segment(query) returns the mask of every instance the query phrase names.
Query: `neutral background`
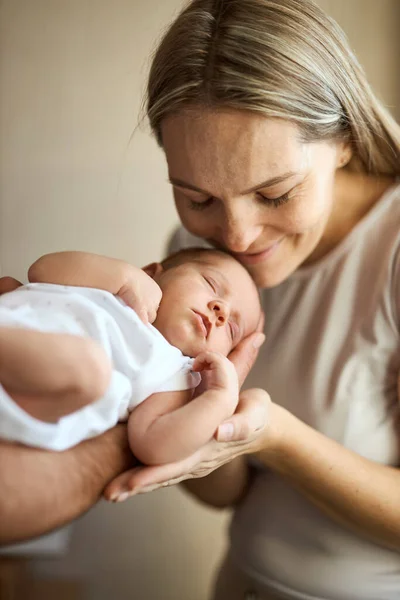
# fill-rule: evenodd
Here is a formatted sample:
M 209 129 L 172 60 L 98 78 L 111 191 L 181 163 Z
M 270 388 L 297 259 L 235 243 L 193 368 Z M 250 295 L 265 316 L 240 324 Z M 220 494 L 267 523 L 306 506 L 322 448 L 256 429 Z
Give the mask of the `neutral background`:
M 150 54 L 161 31 L 183 4 L 179 0 L 0 0 L 0 272 L 23 278 L 30 263 L 43 253 L 63 249 L 82 249 L 123 258 L 140 265 L 161 257 L 167 236 L 177 221 L 166 176 L 162 153 L 151 138 L 146 125 L 135 131 Z M 63 560 L 39 565 L 44 571 L 85 580 L 88 600 L 137 598 L 155 600 L 205 600 L 212 573 L 223 549 L 225 528 L 229 516 L 198 507 L 178 489 L 161 491 L 116 507 L 101 503 L 74 526 L 69 555 Z M 396 114 L 400 116 L 399 46 L 400 0 L 320 0 L 321 4 L 342 24 L 379 94 Z

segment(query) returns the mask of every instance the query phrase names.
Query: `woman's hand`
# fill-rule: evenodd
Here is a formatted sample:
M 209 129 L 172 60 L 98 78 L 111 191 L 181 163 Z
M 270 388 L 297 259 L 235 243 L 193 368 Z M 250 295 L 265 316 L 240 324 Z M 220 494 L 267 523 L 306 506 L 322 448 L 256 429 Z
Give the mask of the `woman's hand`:
M 233 416 L 218 428 L 215 438 L 191 456 L 179 462 L 161 466 L 143 467 L 137 467 L 119 476 L 110 483 L 104 491 L 105 499 L 116 501 L 122 501 L 131 495 L 151 491 L 160 487 L 170 486 L 190 478 L 203 477 L 242 454 L 257 452 L 264 446 L 265 428 L 271 405 L 270 398 L 264 390 L 252 389 L 241 392 L 237 409 Z M 242 341 L 229 357 L 236 367 L 240 383 L 242 383 L 256 360 L 259 348 L 265 339 L 262 333 L 255 333 Z
M 136 467 L 115 478 L 105 489 L 104 496 L 107 500 L 116 501 L 124 501 L 131 495 L 148 492 L 163 487 L 174 485 L 186 479 L 204 477 L 239 455 L 256 452 L 263 447 L 263 430 L 267 420 L 270 401 L 268 394 L 260 389 L 251 389 L 241 393 L 237 410 L 230 420 L 234 423 L 231 441 L 218 441 L 214 438 L 192 455 L 181 461 L 165 465 L 146 467 Z

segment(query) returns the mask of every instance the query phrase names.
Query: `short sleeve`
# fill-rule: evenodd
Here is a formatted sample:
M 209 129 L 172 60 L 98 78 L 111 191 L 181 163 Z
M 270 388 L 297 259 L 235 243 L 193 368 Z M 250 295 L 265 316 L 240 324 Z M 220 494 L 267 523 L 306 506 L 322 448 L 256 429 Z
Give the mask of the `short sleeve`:
M 193 389 L 197 387 L 201 380 L 201 376 L 199 373 L 192 371 L 193 359 L 187 358 L 185 363 L 180 370 L 169 379 L 163 382 L 156 392 L 179 391 L 189 389 Z

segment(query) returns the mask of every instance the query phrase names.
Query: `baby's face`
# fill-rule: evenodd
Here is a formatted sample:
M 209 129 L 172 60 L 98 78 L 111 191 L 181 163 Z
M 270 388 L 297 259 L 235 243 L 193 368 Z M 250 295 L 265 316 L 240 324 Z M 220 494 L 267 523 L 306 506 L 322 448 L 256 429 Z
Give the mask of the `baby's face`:
M 226 355 L 245 337 L 255 331 L 260 318 L 261 312 L 258 292 L 249 274 L 237 261 L 228 256 L 209 253 L 200 259 L 191 260 L 163 272 L 157 279 L 163 293 L 162 299 L 154 325 L 171 344 L 179 348 L 185 355 L 193 357 L 206 350 L 216 351 Z

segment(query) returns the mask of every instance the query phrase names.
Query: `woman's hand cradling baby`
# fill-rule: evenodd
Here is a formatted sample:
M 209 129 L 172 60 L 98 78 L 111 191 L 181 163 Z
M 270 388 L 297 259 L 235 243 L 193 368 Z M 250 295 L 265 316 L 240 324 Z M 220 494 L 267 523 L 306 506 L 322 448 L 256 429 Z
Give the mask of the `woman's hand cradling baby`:
M 265 445 L 265 428 L 271 404 L 269 396 L 263 389 L 252 389 L 241 392 L 235 413 L 225 423 L 221 424 L 214 438 L 191 456 L 179 462 L 160 466 L 144 467 L 137 467 L 121 475 L 115 479 L 105 488 L 104 495 L 107 500 L 122 501 L 134 494 L 141 493 L 176 484 L 186 479 L 203 477 L 240 455 L 256 452 Z M 234 365 L 239 379 L 241 385 L 255 362 L 260 347 L 264 340 L 264 335 L 258 331 L 242 341 L 228 357 Z

